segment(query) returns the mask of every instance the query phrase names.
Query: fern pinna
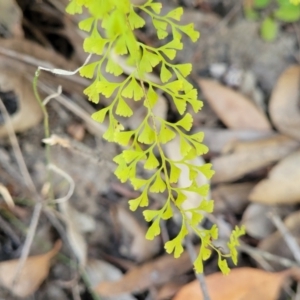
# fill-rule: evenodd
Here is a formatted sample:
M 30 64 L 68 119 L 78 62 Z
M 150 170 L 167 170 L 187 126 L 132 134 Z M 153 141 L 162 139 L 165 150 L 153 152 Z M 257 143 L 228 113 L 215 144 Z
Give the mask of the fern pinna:
M 193 116 L 186 111 L 189 104 L 195 113 L 199 112 L 203 104 L 198 98 L 197 91 L 186 78 L 191 73 L 192 67 L 191 63 L 177 64 L 172 63 L 178 51 L 183 49 L 182 34 L 186 35 L 195 43 L 201 35 L 194 28 L 194 24 L 181 25 L 179 22 L 184 10 L 179 7 L 161 16 L 162 4 L 149 0 L 143 4 L 137 5 L 129 0 L 71 0 L 66 11 L 71 14 L 82 13 L 83 8 L 86 8 L 91 16 L 79 23 L 79 28 L 90 33 L 83 45 L 85 51 L 99 56 L 99 60 L 84 66 L 80 69 L 81 76 L 92 79 L 92 84 L 83 91 L 91 102 L 98 103 L 101 97 L 112 98 L 111 104 L 92 115 L 93 120 L 102 122 L 108 117 L 109 125 L 103 137 L 106 141 L 118 143 L 126 148 L 113 159 L 117 166 L 115 174 L 121 182 L 130 181 L 135 190 L 141 190 L 140 196 L 129 201 L 130 209 L 134 211 L 139 207 L 147 207 L 149 202 L 148 198 L 151 193 L 166 193 L 166 201 L 160 210 L 144 210 L 143 214 L 147 222 L 152 222 L 145 237 L 150 240 L 160 234 L 160 221 L 170 219 L 173 215 L 173 208 L 178 209 L 182 217 L 182 224 L 177 236 L 165 244 L 166 251 L 178 258 L 183 251 L 182 243 L 190 228 L 198 235 L 201 241 L 201 247 L 197 258 L 194 263 L 196 272 L 203 272 L 203 262 L 210 257 L 213 248 L 219 256 L 218 263 L 221 270 L 225 274 L 229 273 L 226 257 L 231 257 L 234 263 L 237 264 L 237 253 L 238 237 L 245 231 L 236 227 L 228 241 L 229 254 L 224 254 L 212 244 L 218 237 L 218 228 L 214 224 L 210 230 L 200 229 L 198 225 L 203 218 L 203 212 L 212 213 L 214 200 L 206 199 L 209 189 L 208 185 L 199 186 L 195 180 L 200 172 L 209 179 L 214 175 L 211 164 L 193 165 L 189 161 L 208 152 L 208 148 L 202 143 L 203 132 L 189 134 L 193 123 Z M 152 108 L 157 104 L 159 90 L 170 96 L 182 118 L 177 122 L 171 123 L 155 115 Z M 158 39 L 163 40 L 169 36 L 168 42 L 156 48 L 137 41 L 134 30 L 145 26 L 146 22 L 138 13 L 149 16 L 156 31 Z M 117 116 L 130 118 L 135 115 L 128 102 L 133 101 L 142 101 L 147 113 L 142 123 L 135 129 L 125 131 Z M 103 73 L 102 69 L 118 78 L 123 72 L 123 68 L 112 59 L 111 53 L 126 57 L 128 65 L 134 69 L 124 80 L 108 81 Z M 166 156 L 164 145 L 173 140 L 178 135 L 182 159 L 175 161 Z M 198 207 L 186 210 L 181 206 L 187 199 L 186 192 L 196 193 L 203 199 Z M 181 174 L 180 165 L 188 166 L 191 185 L 183 187 L 175 186 Z M 153 171 L 147 180 L 136 176 L 137 163 L 142 163 L 144 169 Z M 155 66 L 160 66 L 160 84 L 149 79 L 149 75 Z M 102 26 L 104 34 L 100 34 L 99 30 Z

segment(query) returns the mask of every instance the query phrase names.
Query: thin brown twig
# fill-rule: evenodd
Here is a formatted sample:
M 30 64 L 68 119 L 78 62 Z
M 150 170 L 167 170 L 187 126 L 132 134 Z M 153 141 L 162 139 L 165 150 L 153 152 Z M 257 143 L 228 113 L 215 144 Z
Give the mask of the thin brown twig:
M 91 285 L 89 278 L 86 276 L 84 268 L 77 264 L 77 258 L 73 248 L 70 243 L 66 232 L 65 229 L 59 219 L 61 219 L 61 221 L 65 223 L 65 219 L 61 216 L 59 212 L 49 207 L 45 207 L 43 211 L 48 219 L 52 225 L 58 232 L 65 245 L 68 245 L 71 257 L 70 258 L 72 262 L 74 262 L 75 266 L 77 266 L 81 276 L 84 282 L 86 287 L 89 291 L 93 299 L 94 300 L 101 300 L 92 288 Z M 75 276 L 77 276 L 77 269 L 75 272 Z
M 65 233 L 65 229 L 59 221 L 61 218 L 62 222 L 66 223 L 64 216 L 62 216 L 59 212 L 48 207 L 44 207 L 44 212 L 50 222 L 56 229 L 60 235 L 64 243 L 64 244 L 68 245 L 71 255 L 71 260 L 75 262 L 77 262 L 77 257 L 75 253 L 74 249 L 70 243 L 66 231 Z M 84 269 L 82 266 L 78 265 L 78 269 L 87 289 L 88 289 L 93 299 L 94 300 L 101 300 L 93 289 L 92 289 L 90 281 L 86 274 Z
M 29 255 L 30 250 L 36 231 L 38 223 L 42 210 L 43 206 L 42 202 L 38 202 L 37 204 L 36 202 L 34 209 L 29 228 L 22 250 L 18 265 L 15 273 L 15 277 L 13 281 L 13 286 L 16 284 L 20 277 L 22 269 L 24 268 L 27 259 Z
M 254 257 L 257 255 L 259 255 L 263 257 L 267 260 L 278 263 L 287 268 L 295 267 L 299 267 L 299 264 L 294 261 L 291 260 L 284 257 L 278 256 L 266 251 L 260 250 L 260 249 L 249 246 L 243 243 L 238 247 L 239 250 L 248 254 L 253 257 Z
M 16 246 L 20 246 L 21 242 L 19 237 L 13 230 L 9 224 L 5 219 L 4 220 L 0 214 L 0 225 L 1 229 L 5 234 L 9 236 Z
M 18 172 L 14 169 L 11 163 L 10 157 L 8 155 L 4 150 L 0 148 L 0 162 L 1 168 L 3 168 L 9 176 L 13 178 L 17 183 L 19 187 L 26 189 L 26 192 L 29 193 L 31 193 L 30 192 L 26 184 Z
M 298 281 L 297 286 L 296 293 L 294 297 L 294 298 L 291 299 L 296 300 L 300 300 L 300 284 Z
M 14 50 L 5 48 L 0 46 L 0 54 L 4 55 L 11 58 L 28 64 L 32 66 L 37 67 L 43 66 L 45 68 L 54 69 L 55 67 L 50 63 L 46 61 L 40 60 L 32 56 L 15 51 Z M 77 75 L 73 75 L 75 76 L 71 76 L 65 77 L 69 80 L 75 84 L 79 84 L 83 86 L 87 86 L 89 85 L 89 81 L 88 80 Z
M 300 248 L 296 240 L 291 234 L 276 212 L 274 208 L 273 212 L 269 213 L 269 216 L 279 232 L 280 232 L 284 240 L 291 251 L 294 257 L 298 264 L 300 264 Z M 299 289 L 300 287 L 299 281 L 297 287 L 297 292 L 293 295 L 296 295 L 292 298 L 295 300 L 300 299 Z
M 300 63 L 300 28 L 299 24 L 295 23 L 293 23 L 293 27 L 295 32 L 297 42 L 299 50 L 298 49 L 297 54 L 294 55 L 294 56 L 298 63 Z
M 37 226 L 41 213 L 43 205 L 42 206 L 42 201 L 38 193 L 30 175 L 20 148 L 13 126 L 9 115 L 3 102 L 0 97 L 0 110 L 2 113 L 5 121 L 5 125 L 7 129 L 9 138 L 21 173 L 24 180 L 36 203 L 30 225 L 21 254 L 18 265 L 16 269 L 14 278 L 12 282 L 12 286 L 15 286 L 20 277 L 21 272 L 29 255 L 30 249 L 36 230 Z
M 243 3 L 243 0 L 238 0 L 234 5 L 227 15 L 218 23 L 216 27 L 216 31 L 220 30 L 222 28 L 228 24 L 232 19 L 239 11 L 242 7 Z
M 35 187 L 31 177 L 28 170 L 21 151 L 12 123 L 10 117 L 4 104 L 3 103 L 2 99 L 0 97 L 0 111 L 2 112 L 10 141 L 21 173 L 26 185 L 34 197 L 35 199 L 39 199 L 39 195 Z
M 15 286 L 18 281 L 20 277 L 21 272 L 24 266 L 29 255 L 30 248 L 35 234 L 40 216 L 42 211 L 43 211 L 50 222 L 58 231 L 63 240 L 68 243 L 68 240 L 64 228 L 54 216 L 53 212 L 48 208 L 43 206 L 42 200 L 39 195 L 34 185 L 29 173 L 26 165 L 21 151 L 19 145 L 17 138 L 12 126 L 10 118 L 5 106 L 0 97 L 0 110 L 4 116 L 5 124 L 6 124 L 9 135 L 21 172 L 23 178 L 26 179 L 25 184 L 26 187 L 32 195 L 36 202 L 30 224 L 29 228 L 19 261 L 15 274 L 15 278 L 13 279 L 12 286 Z M 72 257 L 74 261 L 76 261 L 76 257 L 74 253 L 74 249 L 71 248 Z M 92 296 L 97 299 L 95 295 Z
M 72 294 L 74 300 L 81 300 L 80 294 L 79 283 L 78 284 L 79 278 L 78 273 L 76 277 L 75 277 L 71 286 Z
M 103 134 L 106 130 L 106 126 L 96 122 L 95 121 L 91 119 L 90 115 L 87 113 L 80 107 L 73 102 L 70 101 L 66 96 L 60 95 L 55 98 L 55 100 L 77 116 L 81 118 L 86 124 L 87 125 L 87 129 L 93 134 L 101 138 Z M 56 93 L 54 90 L 41 82 L 39 84 L 39 88 L 44 92 L 50 94 Z
M 51 146 L 60 146 L 60 147 L 68 149 L 69 151 L 81 156 L 94 164 L 99 166 L 102 167 L 104 163 L 111 169 L 113 170 L 115 167 L 114 163 L 101 158 L 101 153 L 97 152 L 81 143 L 64 136 L 63 137 L 55 134 L 53 134 L 47 139 L 43 139 L 43 142 Z
M 298 264 L 300 264 L 300 248 L 294 237 L 293 237 L 289 231 L 276 212 L 275 211 L 269 214 L 269 215 L 273 223 L 281 234 L 284 240 L 291 251 L 294 257 Z

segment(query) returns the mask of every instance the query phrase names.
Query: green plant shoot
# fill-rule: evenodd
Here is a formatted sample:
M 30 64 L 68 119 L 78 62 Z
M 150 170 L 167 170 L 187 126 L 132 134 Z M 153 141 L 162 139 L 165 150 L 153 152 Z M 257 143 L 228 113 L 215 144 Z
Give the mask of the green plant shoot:
M 296 6 L 300 4 L 300 0 L 275 0 L 276 5 L 274 6 L 273 0 L 254 0 L 250 5 L 245 5 L 245 13 L 248 18 L 253 19 L 259 19 L 260 13 L 264 14 L 264 18 L 261 24 L 260 29 L 261 35 L 264 40 L 269 41 L 273 41 L 277 37 L 279 28 L 280 22 L 291 23 L 296 22 L 300 20 L 300 6 Z
M 190 227 L 201 239 L 201 248 L 194 264 L 196 272 L 203 272 L 203 262 L 210 257 L 213 249 L 217 252 L 219 267 L 224 274 L 228 274 L 229 270 L 226 258 L 231 257 L 233 263 L 237 264 L 237 249 L 239 236 L 245 231 L 237 227 L 233 232 L 228 243 L 229 253 L 224 254 L 212 244 L 218 237 L 218 228 L 214 224 L 210 230 L 199 229 L 198 225 L 203 217 L 203 212 L 212 213 L 214 201 L 206 198 L 209 189 L 208 185 L 199 186 L 195 180 L 200 172 L 210 180 L 214 172 L 209 164 L 199 166 L 190 164 L 189 160 L 208 152 L 208 148 L 202 143 L 203 132 L 189 134 L 193 123 L 193 116 L 186 111 L 189 104 L 195 113 L 199 112 L 203 104 L 198 98 L 197 91 L 186 78 L 192 71 L 191 63 L 177 64 L 172 63 L 178 50 L 183 50 L 182 35 L 186 35 L 195 43 L 200 36 L 193 24 L 179 25 L 183 10 L 181 6 L 161 16 L 162 3 L 149 0 L 141 5 L 135 5 L 128 0 L 71 0 L 66 10 L 70 14 L 81 14 L 84 6 L 89 12 L 90 16 L 79 23 L 79 28 L 89 33 L 83 45 L 85 51 L 99 56 L 99 60 L 84 66 L 80 69 L 80 75 L 93 80 L 91 85 L 84 90 L 84 94 L 94 103 L 98 103 L 101 97 L 113 98 L 109 105 L 91 116 L 95 120 L 102 123 L 106 117 L 109 121 L 108 129 L 102 137 L 108 141 L 117 143 L 126 148 L 113 159 L 117 166 L 115 174 L 122 183 L 130 181 L 135 190 L 141 190 L 140 196 L 129 201 L 130 210 L 134 211 L 139 207 L 148 207 L 150 194 L 163 193 L 167 199 L 160 210 L 145 209 L 143 213 L 145 220 L 152 223 L 145 237 L 150 240 L 161 233 L 160 221 L 172 218 L 174 208 L 180 211 L 182 218 L 181 229 L 176 237 L 165 244 L 165 250 L 178 258 L 183 251 L 182 243 Z M 153 113 L 153 108 L 156 104 L 159 90 L 170 96 L 182 118 L 177 122 L 172 123 L 160 118 Z M 168 37 L 168 42 L 157 48 L 141 43 L 135 37 L 134 30 L 145 26 L 145 20 L 139 15 L 139 11 L 149 15 L 157 34 L 158 39 L 163 40 Z M 132 118 L 135 112 L 129 106 L 129 101 L 142 101 L 147 114 L 141 124 L 135 129 L 125 130 L 118 117 Z M 174 139 L 179 136 L 182 159 L 178 161 L 171 160 L 165 153 L 164 145 Z M 122 67 L 110 57 L 113 52 L 121 56 L 125 56 L 129 65 L 133 68 L 133 72 L 124 79 L 117 77 L 124 73 Z M 200 205 L 186 211 L 181 205 L 187 200 L 186 191 L 195 193 L 204 198 Z M 185 187 L 176 187 L 181 172 L 180 165 L 189 167 L 191 184 Z M 153 171 L 147 180 L 136 175 L 137 163 L 142 163 L 144 169 Z M 149 75 L 156 66 L 160 66 L 160 84 L 151 81 Z M 109 81 L 102 72 L 103 68 L 116 77 L 116 81 Z M 105 34 L 101 35 L 99 29 L 101 25 Z

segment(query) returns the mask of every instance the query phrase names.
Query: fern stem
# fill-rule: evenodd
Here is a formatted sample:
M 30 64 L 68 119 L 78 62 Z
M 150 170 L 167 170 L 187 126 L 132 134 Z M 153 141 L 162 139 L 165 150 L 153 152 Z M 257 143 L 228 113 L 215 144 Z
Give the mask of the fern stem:
M 33 88 L 34 94 L 41 108 L 44 118 L 44 135 L 46 139 L 50 137 L 50 136 L 49 116 L 47 110 L 41 98 L 40 97 L 37 86 L 38 84 L 38 78 L 40 74 L 40 70 L 38 69 L 35 74 L 35 76 L 33 80 Z M 48 194 L 49 199 L 52 200 L 54 199 L 54 195 L 53 188 L 51 183 L 52 181 L 52 177 L 51 172 L 47 167 L 47 179 L 50 184 L 50 186 Z M 47 142 L 45 146 L 46 158 L 46 162 L 47 166 L 49 166 L 51 162 L 51 157 L 50 146 Z
M 195 271 L 195 275 L 200 285 L 201 290 L 203 295 L 203 299 L 205 300 L 209 300 L 211 299 L 209 295 L 208 290 L 206 283 L 204 274 L 202 273 L 196 273 Z M 187 250 L 191 260 L 193 264 L 197 256 L 193 245 L 191 239 L 191 238 L 188 233 L 188 235 L 185 238 L 185 242 Z

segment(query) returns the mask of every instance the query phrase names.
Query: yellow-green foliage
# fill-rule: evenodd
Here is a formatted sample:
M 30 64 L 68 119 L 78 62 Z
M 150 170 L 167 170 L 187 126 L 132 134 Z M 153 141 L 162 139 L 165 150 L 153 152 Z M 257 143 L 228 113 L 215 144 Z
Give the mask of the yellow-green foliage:
M 213 200 L 205 199 L 209 189 L 208 185 L 199 186 L 195 180 L 200 172 L 209 180 L 215 172 L 211 170 L 211 163 L 200 166 L 189 164 L 191 159 L 208 152 L 208 148 L 202 143 L 204 133 L 189 134 L 193 121 L 192 115 L 186 112 L 187 105 L 191 106 L 196 114 L 201 108 L 203 103 L 197 98 L 197 91 L 185 78 L 191 73 L 192 65 L 188 63 L 182 64 L 172 64 L 178 50 L 183 50 L 182 35 L 187 35 L 194 43 L 198 40 L 199 34 L 194 28 L 194 24 L 178 25 L 184 9 L 179 7 L 162 16 L 161 12 L 162 4 L 151 0 L 141 5 L 134 5 L 128 0 L 71 0 L 66 11 L 71 14 L 82 13 L 82 8 L 86 7 L 90 13 L 90 17 L 80 22 L 79 28 L 91 34 L 85 39 L 83 47 L 85 51 L 100 56 L 99 60 L 82 67 L 80 71 L 81 76 L 93 79 L 91 85 L 83 91 L 91 102 L 98 103 L 101 97 L 112 98 L 110 105 L 93 114 L 91 118 L 102 123 L 106 117 L 109 121 L 109 126 L 103 137 L 110 142 L 115 142 L 125 147 L 124 151 L 113 159 L 117 166 L 115 174 L 121 182 L 130 181 L 135 190 L 141 189 L 141 195 L 137 198 L 129 201 L 130 209 L 134 211 L 139 207 L 148 207 L 149 193 L 166 193 L 166 200 L 162 208 L 158 210 L 144 210 L 145 221 L 152 222 L 146 235 L 146 239 L 151 239 L 160 234 L 160 221 L 170 219 L 173 215 L 173 208 L 178 209 L 182 216 L 182 223 L 181 230 L 175 238 L 165 244 L 165 248 L 168 253 L 174 253 L 174 257 L 179 257 L 183 251 L 182 243 L 184 238 L 188 233 L 188 227 L 194 230 L 201 240 L 201 249 L 194 265 L 197 272 L 203 272 L 203 262 L 211 256 L 211 248 L 215 249 L 219 256 L 219 266 L 223 273 L 227 274 L 229 270 L 225 257 L 231 257 L 234 263 L 237 264 L 237 252 L 238 238 L 245 230 L 237 228 L 234 230 L 228 244 L 230 254 L 222 254 L 220 250 L 213 246 L 212 241 L 218 238 L 218 230 L 216 224 L 209 230 L 200 230 L 197 226 L 203 217 L 203 212 L 211 213 L 213 209 Z M 177 123 L 171 123 L 154 115 L 152 110 L 158 99 L 158 89 L 171 96 L 179 113 L 182 117 Z M 162 40 L 171 34 L 167 43 L 157 48 L 149 46 L 137 41 L 133 30 L 145 26 L 145 20 L 138 15 L 139 11 L 149 15 L 156 30 L 158 39 Z M 136 101 L 142 101 L 147 113 L 142 123 L 135 129 L 125 131 L 117 116 L 132 117 L 134 112 L 128 104 L 129 99 Z M 105 67 L 106 72 L 113 74 L 117 77 L 123 73 L 122 67 L 114 62 L 110 56 L 112 51 L 119 55 L 124 55 L 134 70 L 127 78 L 120 82 L 120 78 L 114 82 L 108 81 L 101 72 L 101 67 Z M 178 134 L 180 141 L 180 149 L 183 159 L 178 161 L 174 161 L 167 157 L 164 151 L 164 145 L 174 139 Z M 182 203 L 186 200 L 185 191 L 194 192 L 204 198 L 200 205 L 187 211 L 182 208 Z M 185 187 L 176 187 L 181 172 L 180 165 L 189 167 L 191 184 Z M 153 175 L 146 179 L 139 178 L 136 174 L 137 163 L 142 163 L 145 170 L 152 170 Z M 160 77 L 162 84 L 158 84 L 150 80 L 148 75 L 160 64 Z M 98 29 L 99 25 L 104 29 L 105 35 L 101 35 Z M 159 152 L 159 160 L 154 154 Z M 187 212 L 193 217 L 188 219 Z
M 258 20 L 263 17 L 260 30 L 262 38 L 267 41 L 272 41 L 277 38 L 281 22 L 289 23 L 298 22 L 300 19 L 300 7 L 296 7 L 300 2 L 300 0 L 275 0 L 277 1 L 269 0 L 253 0 L 246 4 L 245 1 L 244 10 L 245 14 L 249 19 Z

